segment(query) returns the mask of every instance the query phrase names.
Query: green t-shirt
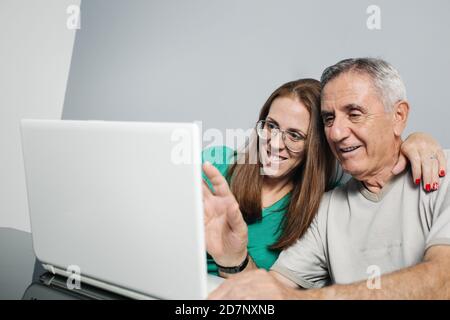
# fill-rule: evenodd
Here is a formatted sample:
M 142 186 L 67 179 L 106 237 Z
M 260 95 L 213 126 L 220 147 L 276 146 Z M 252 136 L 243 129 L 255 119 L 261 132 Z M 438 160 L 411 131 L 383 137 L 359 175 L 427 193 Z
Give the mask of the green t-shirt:
M 271 206 L 262 210 L 262 219 L 254 223 L 248 224 L 248 252 L 256 264 L 259 268 L 270 269 L 278 257 L 280 251 L 276 250 L 270 250 L 269 247 L 276 242 L 281 234 L 281 226 L 282 219 L 288 207 L 290 199 L 290 193 L 289 193 Z M 225 146 L 219 147 L 212 147 L 204 150 L 202 154 L 202 162 L 208 161 L 217 168 L 229 183 L 228 169 L 234 162 L 236 154 L 233 150 Z M 214 274 L 218 274 L 217 266 L 212 258 L 208 255 L 207 264 L 208 262 L 208 272 Z M 209 186 L 212 186 L 204 174 L 203 175 Z

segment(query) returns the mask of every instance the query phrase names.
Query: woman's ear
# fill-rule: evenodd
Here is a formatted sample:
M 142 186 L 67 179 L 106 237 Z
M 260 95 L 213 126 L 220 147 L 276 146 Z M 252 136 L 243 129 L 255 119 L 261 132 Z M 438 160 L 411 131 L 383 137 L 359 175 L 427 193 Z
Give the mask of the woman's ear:
M 400 137 L 402 133 L 406 126 L 409 112 L 409 104 L 406 100 L 401 100 L 395 104 L 393 108 L 394 126 L 394 132 L 396 136 Z

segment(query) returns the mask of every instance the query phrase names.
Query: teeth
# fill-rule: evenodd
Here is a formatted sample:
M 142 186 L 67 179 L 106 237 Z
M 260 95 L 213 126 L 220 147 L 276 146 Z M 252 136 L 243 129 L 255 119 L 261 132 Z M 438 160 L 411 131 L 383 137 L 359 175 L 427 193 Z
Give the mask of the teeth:
M 271 160 L 276 161 L 280 161 L 285 160 L 277 156 L 271 156 Z
M 279 155 L 273 155 L 269 152 L 268 151 L 268 156 L 270 161 L 275 162 L 280 162 L 286 160 L 286 158 L 278 156 Z
M 282 158 L 276 155 L 269 155 L 269 158 L 271 162 L 280 162 L 286 160 L 285 158 Z
M 354 150 L 358 148 L 360 146 L 355 146 L 357 147 L 352 147 L 342 148 L 340 149 L 344 152 L 349 152 Z

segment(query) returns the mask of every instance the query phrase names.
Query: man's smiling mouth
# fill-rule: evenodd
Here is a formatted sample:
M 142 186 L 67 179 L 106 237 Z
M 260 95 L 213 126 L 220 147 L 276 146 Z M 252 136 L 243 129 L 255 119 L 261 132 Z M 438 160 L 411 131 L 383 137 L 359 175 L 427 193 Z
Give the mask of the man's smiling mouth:
M 357 146 L 353 146 L 341 148 L 338 148 L 338 150 L 342 153 L 349 153 L 354 151 L 361 147 L 361 145 Z

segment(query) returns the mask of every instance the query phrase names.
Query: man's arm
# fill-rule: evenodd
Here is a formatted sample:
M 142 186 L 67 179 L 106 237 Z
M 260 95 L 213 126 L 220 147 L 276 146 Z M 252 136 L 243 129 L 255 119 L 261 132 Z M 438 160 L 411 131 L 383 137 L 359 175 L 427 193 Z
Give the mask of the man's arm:
M 277 272 L 267 272 L 261 269 L 242 273 L 231 277 L 210 295 L 209 299 L 450 299 L 450 246 L 433 246 L 427 250 L 423 261 L 417 265 L 410 267 L 385 275 L 381 276 L 381 289 L 369 289 L 365 281 L 347 285 L 334 285 L 319 289 L 299 290 L 295 283 Z
M 271 275 L 277 280 L 285 286 L 289 288 L 298 289 L 303 289 L 298 284 L 291 280 L 287 278 L 281 274 L 275 271 L 269 271 L 270 276 Z
M 306 290 L 296 292 L 297 298 L 330 299 L 450 299 L 450 246 L 434 246 L 429 248 L 426 252 L 423 262 L 413 266 L 385 275 L 381 276 L 381 289 L 369 289 L 365 281 L 347 285 L 334 285 L 320 289 Z

